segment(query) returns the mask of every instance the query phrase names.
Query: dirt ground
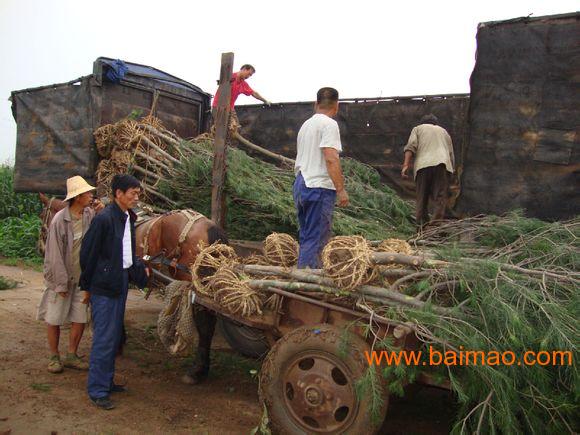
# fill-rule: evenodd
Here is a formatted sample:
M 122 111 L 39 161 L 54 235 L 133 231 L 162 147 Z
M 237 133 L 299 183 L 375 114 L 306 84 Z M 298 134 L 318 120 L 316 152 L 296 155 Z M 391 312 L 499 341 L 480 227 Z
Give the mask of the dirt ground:
M 22 282 L 17 289 L 0 291 L 0 434 L 96 433 L 113 434 L 151 433 L 226 434 L 248 434 L 259 421 L 261 412 L 257 392 L 257 378 L 254 371 L 259 369 L 259 362 L 243 358 L 233 352 L 218 332 L 213 347 L 212 371 L 207 382 L 194 387 L 181 384 L 179 379 L 192 359 L 172 357 L 163 348 L 156 335 L 155 325 L 162 302 L 153 297 L 146 301 L 138 291 L 131 291 L 128 300 L 126 322 L 129 339 L 124 356 L 118 359 L 116 371 L 127 379 L 128 392 L 112 396 L 118 408 L 108 412 L 97 409 L 88 400 L 85 389 L 86 372 L 69 370 L 57 375 L 49 374 L 46 369 L 48 355 L 44 324 L 35 320 L 35 311 L 43 290 L 42 274 L 29 269 L 0 265 L 0 275 Z M 455 411 L 450 393 L 434 389 L 413 387 L 412 392 L 402 399 L 392 398 L 386 422 L 380 431 L 384 434 L 448 434 Z M 78 353 L 88 358 L 92 334 L 87 329 Z M 61 335 L 61 352 L 65 352 L 69 333 L 66 329 Z

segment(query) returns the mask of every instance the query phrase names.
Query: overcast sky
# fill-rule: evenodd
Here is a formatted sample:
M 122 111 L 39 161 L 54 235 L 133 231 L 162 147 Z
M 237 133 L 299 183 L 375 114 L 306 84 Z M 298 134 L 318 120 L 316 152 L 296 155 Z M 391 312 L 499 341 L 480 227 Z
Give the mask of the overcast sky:
M 214 93 L 219 72 L 221 52 L 235 52 L 235 69 L 244 63 L 252 63 L 258 72 L 249 80 L 251 86 L 272 102 L 312 100 L 320 86 L 336 86 L 342 98 L 469 92 L 469 77 L 474 65 L 477 23 L 525 16 L 572 12 L 578 9 L 579 1 L 558 0 L 406 1 L 356 1 L 296 0 L 285 2 L 207 0 L 203 2 L 166 0 L 162 1 L 0 0 L 0 158 L 0 163 L 14 159 L 16 126 L 10 110 L 9 91 L 67 81 L 91 73 L 93 61 L 100 55 L 153 66 L 197 85 L 209 93 Z M 248 104 L 258 102 L 242 95 L 237 103 Z

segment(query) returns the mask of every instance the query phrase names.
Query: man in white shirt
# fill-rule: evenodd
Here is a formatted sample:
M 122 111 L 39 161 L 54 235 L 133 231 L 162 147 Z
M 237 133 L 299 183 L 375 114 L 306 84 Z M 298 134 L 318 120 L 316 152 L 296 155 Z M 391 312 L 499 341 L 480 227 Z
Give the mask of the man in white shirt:
M 293 188 L 293 194 L 299 220 L 299 240 L 300 246 L 298 264 L 298 268 L 320 268 L 320 255 L 331 234 L 332 216 L 336 200 L 339 207 L 346 207 L 350 201 L 344 186 L 344 179 L 341 168 L 339 154 L 342 150 L 338 124 L 333 118 L 338 112 L 339 103 L 338 90 L 326 87 L 318 90 L 315 108 L 316 113 L 302 125 L 297 137 L 297 156 L 295 166 L 296 179 Z
M 451 138 L 446 130 L 438 125 L 438 118 L 430 113 L 422 118 L 419 125 L 413 128 L 407 144 L 404 149 L 405 157 L 401 174 L 403 178 L 408 178 L 407 172 L 414 157 L 414 170 L 416 186 L 416 222 L 420 227 L 429 222 L 428 204 L 430 197 L 434 205 L 433 221 L 444 219 L 447 201 L 448 181 L 448 173 L 452 174 L 454 170 L 454 154 Z

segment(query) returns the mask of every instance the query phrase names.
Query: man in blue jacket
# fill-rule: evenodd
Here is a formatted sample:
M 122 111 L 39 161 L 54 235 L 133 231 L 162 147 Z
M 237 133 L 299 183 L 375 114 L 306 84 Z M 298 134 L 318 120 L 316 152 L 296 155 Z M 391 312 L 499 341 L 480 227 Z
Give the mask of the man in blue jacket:
M 92 402 L 100 408 L 108 410 L 115 408 L 110 399 L 110 393 L 125 391 L 124 387 L 114 384 L 115 356 L 121 340 L 129 281 L 141 288 L 146 287 L 149 271 L 135 253 L 135 224 L 136 216 L 131 210 L 138 202 L 141 189 L 139 181 L 130 175 L 123 174 L 114 176 L 112 183 L 113 202 L 94 218 L 83 240 L 80 255 L 81 273 L 79 286 L 90 293 L 91 310 L 93 322 L 93 339 L 89 362 L 88 394 Z

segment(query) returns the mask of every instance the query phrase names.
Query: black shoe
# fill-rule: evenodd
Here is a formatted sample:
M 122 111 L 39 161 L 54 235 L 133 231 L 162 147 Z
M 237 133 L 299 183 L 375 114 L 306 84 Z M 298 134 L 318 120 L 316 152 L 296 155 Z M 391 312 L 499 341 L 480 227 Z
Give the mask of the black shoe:
M 111 393 L 123 393 L 128 391 L 126 387 L 121 385 L 115 384 L 113 384 L 110 390 Z
M 94 405 L 104 410 L 111 410 L 115 408 L 114 404 L 112 403 L 108 397 L 105 397 L 101 398 L 95 398 L 97 399 L 90 398 L 90 399 Z

